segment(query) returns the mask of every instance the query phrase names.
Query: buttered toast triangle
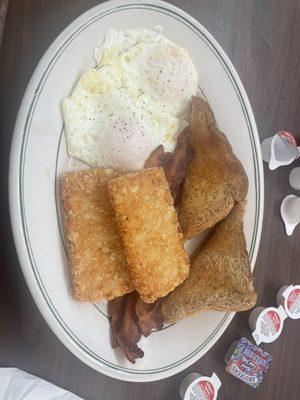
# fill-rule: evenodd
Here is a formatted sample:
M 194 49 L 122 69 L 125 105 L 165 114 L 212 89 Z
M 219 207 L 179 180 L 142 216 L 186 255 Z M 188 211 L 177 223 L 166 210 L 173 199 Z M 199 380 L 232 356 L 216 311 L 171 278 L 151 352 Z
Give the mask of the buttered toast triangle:
M 185 238 L 191 238 L 203 230 L 212 226 L 225 217 L 229 213 L 233 206 L 235 201 L 240 201 L 245 199 L 248 189 L 248 180 L 242 164 L 233 153 L 231 146 L 226 137 L 218 128 L 212 111 L 208 103 L 194 96 L 193 101 L 190 126 L 189 128 L 190 134 L 189 139 L 194 152 L 194 157 L 190 164 L 182 189 L 182 195 L 179 210 L 179 221 Z
M 253 282 L 243 229 L 243 224 L 244 202 L 238 202 L 234 207 L 228 216 L 218 224 L 213 235 L 204 245 L 192 263 L 190 274 L 186 281 L 178 287 L 163 300 L 162 307 L 162 312 L 165 322 L 171 323 L 186 317 L 194 315 L 202 311 L 210 310 L 231 311 L 239 311 L 246 310 L 254 306 L 256 299 L 256 294 L 253 286 Z

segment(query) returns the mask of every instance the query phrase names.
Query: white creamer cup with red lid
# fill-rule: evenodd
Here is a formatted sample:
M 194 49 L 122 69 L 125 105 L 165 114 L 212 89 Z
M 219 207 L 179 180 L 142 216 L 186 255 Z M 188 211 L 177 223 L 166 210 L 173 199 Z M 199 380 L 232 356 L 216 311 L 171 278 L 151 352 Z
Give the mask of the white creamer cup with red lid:
M 221 385 L 221 382 L 218 377 L 214 372 L 211 377 L 203 376 L 198 373 L 191 373 L 183 380 L 180 386 L 180 395 L 182 400 L 191 400 L 189 399 L 198 400 L 216 400 L 217 398 L 218 391 Z
M 254 309 L 251 313 L 249 317 L 249 325 L 252 331 L 252 335 L 257 345 L 261 343 L 270 343 L 276 340 L 280 335 L 282 331 L 283 327 L 283 323 L 287 316 L 283 307 L 281 305 L 277 308 L 273 307 L 263 308 L 265 307 L 258 307 Z
M 296 159 L 300 157 L 300 147 L 297 147 L 296 139 L 290 132 L 284 131 L 280 131 L 271 137 L 265 139 L 261 144 L 261 148 L 262 156 L 263 160 L 269 163 L 269 169 L 273 170 L 279 167 L 279 166 L 288 165 Z
M 278 291 L 277 296 L 277 304 L 283 306 L 287 315 L 291 318 L 294 319 L 299 319 L 300 317 L 300 285 L 288 285 L 284 286 Z

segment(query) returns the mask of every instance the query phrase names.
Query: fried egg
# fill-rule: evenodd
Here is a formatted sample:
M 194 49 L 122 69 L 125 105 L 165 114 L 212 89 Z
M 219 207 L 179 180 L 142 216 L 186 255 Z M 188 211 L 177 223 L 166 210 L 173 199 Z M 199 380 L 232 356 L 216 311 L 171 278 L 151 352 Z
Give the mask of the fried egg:
M 198 90 L 198 76 L 194 65 L 187 51 L 171 42 L 159 32 L 138 29 L 123 31 L 109 30 L 106 35 L 103 44 L 95 50 L 96 68 L 86 71 L 78 81 L 70 97 L 66 98 L 63 103 L 63 111 L 69 155 L 83 161 L 92 166 L 102 166 L 132 170 L 142 168 L 145 160 L 158 145 L 162 144 L 166 151 L 173 151 L 179 131 L 190 110 L 191 98 Z

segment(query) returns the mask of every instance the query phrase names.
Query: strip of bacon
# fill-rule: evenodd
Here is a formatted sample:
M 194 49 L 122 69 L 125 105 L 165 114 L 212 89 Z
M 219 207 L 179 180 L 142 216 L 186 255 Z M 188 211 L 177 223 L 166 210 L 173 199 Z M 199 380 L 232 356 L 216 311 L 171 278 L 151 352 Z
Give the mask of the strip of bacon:
M 144 352 L 136 345 L 129 345 L 124 347 L 124 351 L 128 360 L 134 364 L 136 359 L 139 358 L 143 358 L 144 354 Z
M 139 296 L 136 305 L 136 313 L 138 320 L 138 324 L 142 333 L 145 337 L 149 336 L 153 329 L 161 329 L 163 326 L 163 319 L 159 312 L 159 303 L 158 301 L 154 303 L 150 304 L 143 302 Z
M 167 180 L 169 184 L 171 193 L 174 200 L 174 205 L 177 206 L 179 202 L 180 198 L 180 193 L 182 185 L 187 173 L 188 167 L 193 157 L 193 150 L 189 143 L 188 139 L 189 133 L 188 128 L 185 128 L 180 134 L 177 139 L 177 143 L 171 159 L 169 163 L 165 167 L 165 171 Z
M 122 324 L 125 307 L 128 295 L 128 294 L 123 295 L 125 296 L 118 297 L 108 302 L 108 313 L 110 318 L 111 334 L 111 344 L 112 348 L 116 348 L 119 345 L 117 340 L 117 336 Z
M 133 345 L 137 344 L 141 337 L 141 331 L 138 324 L 138 321 L 135 310 L 138 297 L 138 293 L 135 291 L 128 295 L 126 303 L 125 309 L 121 326 L 117 335 L 117 341 L 120 346 L 124 347 L 129 345 Z
M 164 152 L 164 148 L 163 145 L 159 145 L 150 155 L 147 159 L 144 164 L 144 168 L 161 167 L 165 167 L 170 161 L 172 157 L 172 153 L 168 152 Z
M 145 162 L 144 168 L 157 167 L 164 167 L 167 180 L 169 184 L 171 193 L 174 200 L 174 205 L 177 206 L 180 199 L 181 188 L 187 172 L 188 167 L 193 157 L 193 150 L 188 141 L 189 132 L 187 127 L 178 135 L 177 142 L 174 153 L 164 152 L 164 145 L 159 145 L 151 154 Z
M 151 304 L 147 304 L 142 301 L 136 291 L 135 291 L 120 297 L 119 297 L 108 302 L 108 309 L 110 317 L 111 333 L 112 338 L 111 342 L 113 348 L 119 346 L 124 352 L 127 358 L 130 362 L 135 363 L 136 358 L 142 358 L 144 354 L 137 344 L 142 335 L 147 336 L 150 334 L 153 329 L 161 329 L 163 325 L 163 320 L 159 313 L 158 302 Z
M 123 350 L 127 358 L 130 362 L 135 363 L 135 360 L 144 356 L 143 351 L 137 346 L 142 334 L 148 337 L 153 329 L 161 329 L 163 326 L 163 320 L 159 310 L 159 301 L 152 304 L 148 304 L 143 302 L 136 291 L 115 299 L 108 302 L 108 307 L 110 318 L 112 337 L 112 348 L 120 346 Z M 179 134 L 175 149 L 173 153 L 164 152 L 164 147 L 161 145 L 155 149 L 145 162 L 144 168 L 148 168 L 160 166 L 164 167 L 166 175 L 174 201 L 176 207 L 180 198 L 180 190 L 186 175 L 189 164 L 193 156 L 193 151 L 188 142 L 189 129 L 185 129 Z

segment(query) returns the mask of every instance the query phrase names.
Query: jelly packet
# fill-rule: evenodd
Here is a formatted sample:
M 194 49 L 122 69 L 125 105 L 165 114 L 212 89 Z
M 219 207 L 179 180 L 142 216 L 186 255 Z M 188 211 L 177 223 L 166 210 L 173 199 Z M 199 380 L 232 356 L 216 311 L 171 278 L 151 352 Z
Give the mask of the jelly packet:
M 257 388 L 261 384 L 273 358 L 270 354 L 254 344 L 247 339 L 243 337 L 240 339 L 232 343 L 225 357 L 226 367 L 226 371 L 237 378 L 254 388 Z

